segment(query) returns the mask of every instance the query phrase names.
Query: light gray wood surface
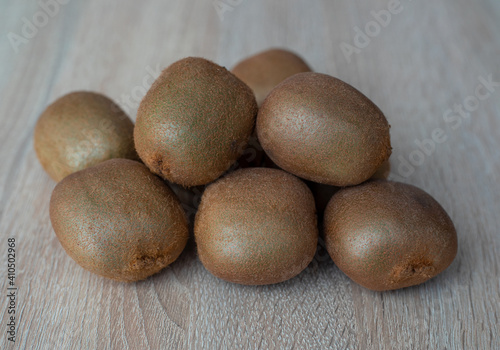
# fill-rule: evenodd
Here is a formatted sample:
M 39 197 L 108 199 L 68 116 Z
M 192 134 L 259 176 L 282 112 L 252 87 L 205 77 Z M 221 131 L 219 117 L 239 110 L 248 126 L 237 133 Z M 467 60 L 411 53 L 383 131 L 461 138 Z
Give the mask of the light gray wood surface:
M 497 0 L 481 1 L 453 0 L 429 2 L 404 0 L 387 25 L 376 30 L 371 12 L 388 9 L 392 1 L 221 0 L 227 6 L 222 21 L 211 0 L 145 1 L 70 1 L 45 18 L 37 13 L 43 10 L 37 2 L 0 0 L 0 221 L 0 287 L 3 295 L 7 293 L 7 237 L 17 238 L 17 340 L 15 345 L 7 341 L 7 297 L 0 298 L 0 349 L 15 349 L 383 349 L 500 349 L 500 268 L 500 87 L 496 87 L 459 126 L 457 120 L 446 121 L 442 115 L 456 104 L 470 103 L 482 76 L 500 83 L 500 4 Z M 391 178 L 418 186 L 434 196 L 449 213 L 458 231 L 459 249 L 456 260 L 444 273 L 422 285 L 393 292 L 375 293 L 354 284 L 335 266 L 321 246 L 313 263 L 300 276 L 279 285 L 249 287 L 226 283 L 210 275 L 198 261 L 192 241 L 179 260 L 157 275 L 137 284 L 116 283 L 86 272 L 67 256 L 52 231 L 48 213 L 49 198 L 55 183 L 43 172 L 33 149 L 33 128 L 40 113 L 54 99 L 73 90 L 87 89 L 102 92 L 114 99 L 134 117 L 144 86 L 150 84 L 150 73 L 186 56 L 203 56 L 229 68 L 247 55 L 275 46 L 289 48 L 301 54 L 316 71 L 334 75 L 358 88 L 379 106 L 390 120 L 393 149 Z M 419 162 L 415 140 L 430 139 L 438 127 L 447 137 L 411 172 L 401 168 L 402 158 Z M 370 42 L 347 59 L 341 48 L 354 44 L 357 26 L 364 31 L 367 24 L 371 34 Z M 33 37 L 12 45 L 13 34 L 23 35 L 23 17 L 32 22 L 35 14 L 40 25 Z

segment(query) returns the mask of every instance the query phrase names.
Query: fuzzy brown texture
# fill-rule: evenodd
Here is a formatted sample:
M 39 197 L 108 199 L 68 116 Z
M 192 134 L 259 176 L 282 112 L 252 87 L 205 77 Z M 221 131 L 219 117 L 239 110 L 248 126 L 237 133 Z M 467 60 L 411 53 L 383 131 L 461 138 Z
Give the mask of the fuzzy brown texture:
M 185 214 L 177 198 L 164 182 L 153 174 L 142 163 L 123 159 L 113 159 L 70 175 L 61 181 L 54 189 L 50 203 L 50 216 L 53 228 L 59 240 L 66 251 L 79 265 L 96 274 L 116 280 L 130 282 L 140 280 L 158 272 L 171 263 L 180 255 L 188 240 L 188 228 Z
M 373 180 L 386 180 L 390 174 L 391 169 L 391 165 L 389 160 L 384 161 L 382 164 L 372 176 L 370 179 Z
M 295 276 L 305 269 L 312 260 L 316 250 L 318 237 L 317 221 L 313 197 L 307 186 L 294 176 L 281 170 L 264 168 L 248 168 L 235 171 L 207 187 L 203 195 L 195 221 L 194 231 L 199 257 L 203 264 L 213 275 L 230 282 L 251 285 L 262 285 L 282 282 Z
M 264 100 L 274 87 L 287 78 L 298 73 L 309 72 L 312 70 L 303 59 L 294 53 L 287 50 L 279 49 L 270 49 L 245 59 L 236 65 L 232 70 L 235 75 L 249 86 L 255 94 L 258 105 L 260 106 Z
M 275 88 L 267 98 L 260 109 L 257 120 L 257 134 L 262 147 L 274 162 L 283 169 L 307 180 L 334 186 L 348 186 L 358 184 L 369 179 L 390 155 L 391 151 L 389 130 L 390 126 L 382 113 L 367 97 L 351 86 L 333 77 L 317 73 L 300 73 L 286 80 Z
M 115 103 L 105 96 L 97 93 L 80 91 L 68 94 L 60 98 L 47 107 L 37 122 L 34 133 L 34 144 L 36 153 L 41 164 L 45 170 L 55 181 L 59 181 L 70 174 L 113 158 L 126 158 L 136 160 L 140 159 L 134 149 L 133 134 L 133 123 L 125 113 Z
M 230 167 L 243 152 L 254 127 L 257 110 L 255 98 L 249 87 L 224 68 L 202 58 L 186 58 L 173 64 L 162 72 L 140 104 L 134 134 L 136 148 L 141 158 L 151 171 L 170 181 L 187 187 L 206 184 L 218 178 Z
M 317 209 L 318 217 L 321 219 L 328 204 L 333 195 L 340 190 L 340 187 L 332 186 L 308 181 L 307 184 L 311 190 L 315 199 L 316 209 Z M 390 172 L 390 164 L 389 160 L 384 162 L 370 179 L 370 180 L 387 179 Z
M 398 289 L 422 283 L 442 272 L 450 265 L 457 253 L 457 236 L 453 223 L 443 208 L 427 193 L 413 186 L 389 181 L 379 180 L 370 182 L 354 187 L 342 189 L 333 196 L 326 209 L 324 222 L 325 238 L 328 252 L 337 266 L 355 282 L 367 288 L 378 291 Z

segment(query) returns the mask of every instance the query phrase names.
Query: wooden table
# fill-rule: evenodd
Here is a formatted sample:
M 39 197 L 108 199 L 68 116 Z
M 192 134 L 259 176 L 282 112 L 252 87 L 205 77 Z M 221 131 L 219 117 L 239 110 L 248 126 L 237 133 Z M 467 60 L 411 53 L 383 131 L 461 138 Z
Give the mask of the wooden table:
M 9 298 L 0 298 L 2 318 L 0 345 L 1 349 L 258 349 L 500 349 L 500 174 L 500 86 L 492 83 L 476 88 L 488 80 L 500 83 L 500 3 L 496 0 L 473 1 L 457 0 L 430 2 L 403 0 L 398 4 L 388 0 L 358 2 L 281 0 L 220 0 L 217 9 L 212 0 L 144 1 L 66 1 L 63 5 L 42 7 L 36 2 L 0 1 L 0 141 L 0 172 L 1 292 L 7 296 L 7 237 L 16 239 L 16 344 L 7 340 Z M 49 198 L 55 183 L 43 172 L 33 149 L 33 128 L 40 113 L 52 100 L 71 91 L 84 89 L 102 92 L 114 99 L 135 118 L 138 103 L 156 71 L 185 56 L 203 56 L 229 68 L 248 55 L 273 46 L 289 48 L 303 55 L 315 71 L 334 75 L 358 88 L 383 110 L 392 126 L 392 179 L 417 185 L 435 197 L 449 213 L 457 228 L 459 243 L 458 257 L 444 273 L 420 286 L 378 294 L 354 284 L 336 267 L 320 246 L 314 262 L 300 276 L 279 285 L 249 287 L 226 283 L 210 275 L 197 259 L 193 243 L 173 265 L 151 278 L 135 284 L 116 283 L 86 272 L 67 256 L 55 236 L 48 215 Z M 420 152 L 417 143 L 432 139 L 437 130 L 443 131 L 446 140 Z M 462 116 L 448 110 L 461 105 L 472 111 Z

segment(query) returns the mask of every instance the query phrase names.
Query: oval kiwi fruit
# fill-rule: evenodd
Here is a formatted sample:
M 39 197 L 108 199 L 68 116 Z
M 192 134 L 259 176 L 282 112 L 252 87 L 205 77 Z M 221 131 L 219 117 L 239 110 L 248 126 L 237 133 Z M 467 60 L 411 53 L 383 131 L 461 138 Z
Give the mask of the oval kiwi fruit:
M 184 248 L 188 239 L 188 228 L 186 218 L 178 199 L 164 182 L 149 171 L 142 163 L 124 159 L 112 159 L 68 176 L 58 183 L 53 192 L 50 203 L 50 218 L 55 232 L 64 249 L 79 265 L 92 272 L 111 279 L 130 282 L 143 279 L 159 271 L 177 259 Z
M 389 124 L 380 110 L 366 97 L 356 89 L 340 80 L 324 74 L 314 73 L 299 73 L 287 79 L 276 87 L 265 100 L 258 114 L 256 129 L 260 143 L 271 159 L 281 168 L 304 179 L 333 186 L 344 186 L 355 185 L 368 180 L 391 154 Z
M 317 221 L 313 196 L 307 186 L 294 176 L 278 169 L 260 168 L 247 168 L 235 171 L 207 187 L 202 197 L 195 221 L 194 233 L 199 257 L 204 266 L 214 275 L 229 282 L 251 285 L 262 285 L 282 282 L 295 276 L 305 269 L 312 260 L 316 250 L 318 237 Z
M 81 91 L 68 94 L 58 99 L 46 108 L 38 120 L 34 132 L 34 145 L 37 156 L 45 171 L 56 181 L 62 180 L 65 176 L 112 158 L 127 158 L 137 160 L 139 159 L 135 151 L 133 139 L 133 123 L 120 107 L 104 95 L 91 92 Z
M 390 181 L 378 180 L 353 187 L 342 189 L 333 196 L 326 209 L 324 224 L 327 249 L 336 265 L 355 282 L 367 288 L 378 291 L 398 289 L 422 283 L 435 276 L 447 268 L 455 258 L 457 251 L 457 236 L 453 223 L 443 208 L 428 194 L 422 190 L 410 185 Z
M 295 74 L 305 72 L 310 72 L 311 69 L 303 59 L 294 53 L 283 49 L 270 49 L 245 59 L 238 63 L 232 70 L 235 75 L 249 86 L 255 94 L 259 107 L 274 87 L 287 78 Z
M 224 68 L 205 59 L 189 57 L 176 62 L 163 71 L 141 102 L 134 131 L 135 143 L 139 155 L 151 171 L 172 182 L 188 187 L 206 184 L 218 178 L 231 166 L 242 153 L 252 132 L 257 112 L 257 106 L 254 95 L 248 86 Z

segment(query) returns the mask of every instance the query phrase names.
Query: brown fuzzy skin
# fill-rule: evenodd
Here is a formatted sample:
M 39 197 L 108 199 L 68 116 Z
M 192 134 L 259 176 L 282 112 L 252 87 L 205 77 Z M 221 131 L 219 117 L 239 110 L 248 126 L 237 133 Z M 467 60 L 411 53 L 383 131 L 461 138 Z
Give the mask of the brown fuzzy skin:
M 34 147 L 39 160 L 46 172 L 57 182 L 70 174 L 113 158 L 126 158 L 136 160 L 140 159 L 134 149 L 133 134 L 133 123 L 125 113 L 115 103 L 105 96 L 97 93 L 80 91 L 68 94 L 60 98 L 47 107 L 37 122 L 34 133 Z
M 123 159 L 113 159 L 70 175 L 61 181 L 54 189 L 50 203 L 50 216 L 53 228 L 64 249 L 82 267 L 94 273 L 114 280 L 130 282 L 143 279 L 158 272 L 171 263 L 181 254 L 188 240 L 188 228 L 185 214 L 177 198 L 164 182 L 149 171 L 142 163 Z
M 236 65 L 232 70 L 235 75 L 249 86 L 255 94 L 258 105 L 260 106 L 273 88 L 287 78 L 298 73 L 309 72 L 312 70 L 303 59 L 294 53 L 287 50 L 279 49 L 270 49 L 245 59 Z
M 275 88 L 267 98 L 260 109 L 257 120 L 257 134 L 262 147 L 274 162 L 283 169 L 307 180 L 334 186 L 345 186 L 356 185 L 369 179 L 390 155 L 391 151 L 389 130 L 390 126 L 382 113 L 368 98 L 351 86 L 333 77 L 317 73 L 302 73 L 289 78 Z
M 319 219 L 321 219 L 328 204 L 334 194 L 340 190 L 340 188 L 335 186 L 326 185 L 318 183 L 312 182 L 308 182 L 307 185 L 311 190 L 315 199 L 316 207 Z M 377 180 L 381 179 L 386 180 L 390 172 L 390 163 L 387 159 L 380 167 L 376 172 L 369 180 Z
M 203 195 L 195 221 L 194 231 L 199 257 L 203 264 L 213 275 L 230 282 L 248 285 L 262 285 L 282 282 L 295 276 L 305 269 L 312 260 L 316 250 L 318 237 L 317 221 L 313 197 L 307 186 L 301 181 L 292 175 L 280 170 L 265 168 L 248 168 L 235 171 L 207 187 Z
M 386 180 L 390 174 L 391 169 L 391 165 L 389 160 L 386 160 L 377 170 L 372 176 L 370 179 L 373 180 Z
M 359 186 L 343 189 L 333 196 L 326 209 L 324 225 L 327 250 L 337 266 L 355 282 L 367 288 L 377 291 L 392 290 L 420 284 L 437 275 L 450 265 L 457 253 L 457 236 L 453 223 L 443 208 L 427 193 L 413 186 L 389 181 L 380 180 L 365 183 Z
M 254 127 L 257 110 L 255 98 L 249 87 L 224 68 L 204 59 L 191 57 L 176 62 L 162 72 L 140 104 L 134 134 L 136 148 L 141 158 L 151 171 L 170 181 L 187 187 L 206 184 L 218 178 L 230 167 L 243 152 Z

